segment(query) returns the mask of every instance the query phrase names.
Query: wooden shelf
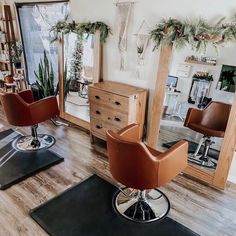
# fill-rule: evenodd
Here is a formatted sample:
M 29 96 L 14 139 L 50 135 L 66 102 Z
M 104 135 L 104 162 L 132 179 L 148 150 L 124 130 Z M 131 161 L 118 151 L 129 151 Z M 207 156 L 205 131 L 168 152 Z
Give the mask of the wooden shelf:
M 7 21 L 3 18 L 1 18 L 0 21 L 5 22 L 3 21 Z M 12 21 L 16 21 L 17 20 L 13 18 Z
M 0 63 L 9 64 L 10 64 L 10 61 L 6 61 L 0 60 Z
M 14 43 L 14 41 L 8 41 L 4 42 L 0 42 L 1 44 L 5 44 Z
M 189 60 L 185 60 L 185 62 L 193 64 L 198 64 L 212 66 L 216 66 L 216 63 L 210 63 L 201 61 Z
M 3 32 L 5 31 L 6 38 L 6 42 L 2 43 L 2 41 L 0 44 L 1 50 L 6 50 L 10 56 L 11 54 L 11 43 L 13 43 L 13 45 L 16 45 L 16 41 L 14 29 L 14 25 L 13 23 L 14 19 L 12 18 L 11 9 L 10 5 L 7 5 L 3 4 L 0 8 L 1 8 L 0 10 L 2 14 L 2 16 L 0 20 L 2 26 L 1 27 L 1 31 Z M 14 75 L 14 66 L 12 61 L 11 60 L 7 61 L 1 60 L 0 61 L 1 64 L 5 64 L 6 69 L 10 71 L 12 75 L 13 73 Z

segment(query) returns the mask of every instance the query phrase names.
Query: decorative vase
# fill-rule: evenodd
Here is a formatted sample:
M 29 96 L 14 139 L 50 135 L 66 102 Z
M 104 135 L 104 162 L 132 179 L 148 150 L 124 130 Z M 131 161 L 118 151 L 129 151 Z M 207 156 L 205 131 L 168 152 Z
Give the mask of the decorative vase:
M 12 76 L 11 75 L 7 75 L 5 78 L 5 82 L 9 84 L 15 83 L 14 82 L 14 80 Z

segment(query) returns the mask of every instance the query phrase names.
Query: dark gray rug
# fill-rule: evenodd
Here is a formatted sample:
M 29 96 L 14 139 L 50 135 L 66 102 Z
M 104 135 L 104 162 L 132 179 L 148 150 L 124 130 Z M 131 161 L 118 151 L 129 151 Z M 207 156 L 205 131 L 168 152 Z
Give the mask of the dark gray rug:
M 198 235 L 181 224 L 167 217 L 160 221 L 145 224 L 135 223 L 128 220 L 119 215 L 113 210 L 112 201 L 114 195 L 118 189 L 114 186 L 94 174 L 93 176 L 64 192 L 55 198 L 31 211 L 30 215 L 48 234 L 55 236 L 191 236 Z
M 30 152 L 22 152 L 15 150 L 12 146 L 13 141 L 20 136 L 20 134 L 10 129 L 0 133 L 0 189 L 2 190 L 6 189 L 15 184 L 37 173 L 54 165 L 63 161 L 64 159 L 51 151 L 47 150 L 34 151 Z
M 208 156 L 216 160 L 220 159 L 219 158 L 220 151 L 216 150 L 212 148 L 210 148 L 208 154 Z M 194 142 L 184 139 L 185 140 L 189 143 L 188 152 L 189 153 L 194 153 L 197 148 L 198 144 Z M 174 141 L 166 143 L 163 144 L 163 147 L 169 148 L 176 144 L 176 143 L 180 141 L 181 140 L 176 140 L 178 141 Z M 202 154 L 203 150 L 203 148 L 202 146 L 199 152 L 199 154 Z

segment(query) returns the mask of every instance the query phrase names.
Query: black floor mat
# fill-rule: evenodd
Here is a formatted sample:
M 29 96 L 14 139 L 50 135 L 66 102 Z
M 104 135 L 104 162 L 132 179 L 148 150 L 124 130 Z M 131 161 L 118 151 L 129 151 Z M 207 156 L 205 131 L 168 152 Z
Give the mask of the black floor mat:
M 97 176 L 94 175 L 83 182 L 68 190 L 46 203 L 31 211 L 31 216 L 48 234 L 56 236 L 147 236 L 188 236 L 199 235 L 175 221 L 167 217 L 160 221 L 149 223 L 135 223 L 128 220 L 117 214 L 112 207 L 112 200 L 114 195 L 118 189 L 114 186 Z
M 20 134 L 10 129 L 0 133 L 0 164 L 1 162 L 0 169 L 0 189 L 2 190 L 8 188 L 13 185 L 43 170 L 64 160 L 63 158 L 52 152 L 48 150 L 44 150 L 27 152 L 22 152 L 15 150 L 12 146 L 12 141 L 21 135 Z

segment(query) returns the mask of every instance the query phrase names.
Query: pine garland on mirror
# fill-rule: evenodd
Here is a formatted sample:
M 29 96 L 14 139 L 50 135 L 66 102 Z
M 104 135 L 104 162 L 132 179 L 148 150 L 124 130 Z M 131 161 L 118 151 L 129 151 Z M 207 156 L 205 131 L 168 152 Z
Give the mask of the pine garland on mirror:
M 56 24 L 49 30 L 54 33 L 54 38 L 51 42 L 57 41 L 59 38 L 61 33 L 67 34 L 71 32 L 77 33 L 79 37 L 83 38 L 83 35 L 86 34 L 89 36 L 89 34 L 95 34 L 96 30 L 100 32 L 100 41 L 101 43 L 105 43 L 108 37 L 111 33 L 111 28 L 107 25 L 105 23 L 101 22 L 100 21 L 91 23 L 92 22 L 84 23 L 75 23 L 75 21 L 71 22 L 68 22 L 68 16 L 62 21 L 60 21 Z
M 154 50 L 159 48 L 160 45 L 169 45 L 173 44 L 175 48 L 181 49 L 188 45 L 192 45 L 190 46 L 197 51 L 201 51 L 205 52 L 207 46 L 211 45 L 217 49 L 221 44 L 231 42 L 236 42 L 236 14 L 231 23 L 224 23 L 225 19 L 226 18 L 222 18 L 214 24 L 210 24 L 205 20 L 200 18 L 196 21 L 184 20 L 184 21 L 176 19 L 171 18 L 167 19 L 163 19 L 150 33 L 152 39 L 154 43 Z

